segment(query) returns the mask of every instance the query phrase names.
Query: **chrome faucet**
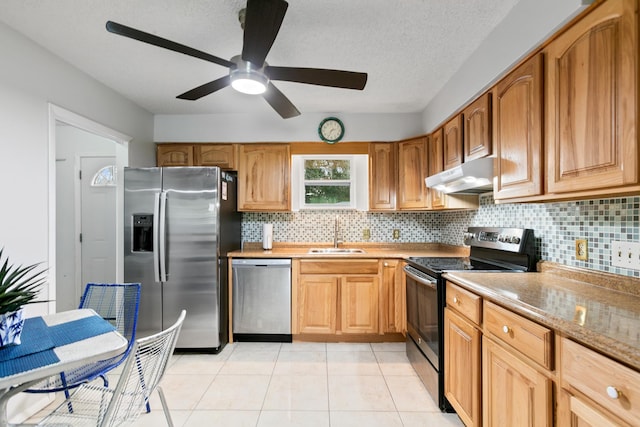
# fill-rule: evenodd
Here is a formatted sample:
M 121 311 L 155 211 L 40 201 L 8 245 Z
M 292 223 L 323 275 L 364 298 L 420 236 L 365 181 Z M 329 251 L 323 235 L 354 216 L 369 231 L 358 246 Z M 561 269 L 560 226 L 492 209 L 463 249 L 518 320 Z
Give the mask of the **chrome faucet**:
M 341 239 L 340 241 L 338 238 L 339 232 L 339 217 L 337 214 L 335 218 L 334 231 L 334 248 L 338 248 L 339 244 L 343 243 Z

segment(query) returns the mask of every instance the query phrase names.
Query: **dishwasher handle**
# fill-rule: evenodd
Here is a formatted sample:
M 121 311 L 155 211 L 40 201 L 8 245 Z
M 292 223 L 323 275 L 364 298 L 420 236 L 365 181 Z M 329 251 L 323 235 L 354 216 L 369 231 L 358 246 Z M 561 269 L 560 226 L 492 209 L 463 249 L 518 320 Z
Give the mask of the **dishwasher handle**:
M 275 259 L 269 258 L 253 259 L 233 258 L 232 261 L 232 267 L 236 268 L 249 267 L 282 267 L 291 268 L 291 259 Z

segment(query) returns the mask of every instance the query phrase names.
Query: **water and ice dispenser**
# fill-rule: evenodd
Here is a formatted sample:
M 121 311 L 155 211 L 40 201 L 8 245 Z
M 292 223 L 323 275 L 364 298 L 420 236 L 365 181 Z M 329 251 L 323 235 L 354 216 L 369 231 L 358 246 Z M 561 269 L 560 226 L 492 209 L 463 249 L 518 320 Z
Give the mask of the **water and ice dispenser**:
M 133 214 L 133 221 L 132 252 L 153 252 L 153 214 Z

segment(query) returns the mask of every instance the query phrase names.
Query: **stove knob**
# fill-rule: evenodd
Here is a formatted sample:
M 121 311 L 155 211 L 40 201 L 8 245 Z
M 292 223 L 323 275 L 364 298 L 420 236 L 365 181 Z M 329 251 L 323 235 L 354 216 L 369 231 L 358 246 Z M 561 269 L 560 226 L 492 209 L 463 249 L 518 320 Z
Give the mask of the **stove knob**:
M 502 235 L 498 235 L 498 241 L 501 242 L 506 242 L 506 236 Z
M 520 238 L 516 236 L 512 236 L 510 242 L 515 244 L 519 244 L 521 240 Z

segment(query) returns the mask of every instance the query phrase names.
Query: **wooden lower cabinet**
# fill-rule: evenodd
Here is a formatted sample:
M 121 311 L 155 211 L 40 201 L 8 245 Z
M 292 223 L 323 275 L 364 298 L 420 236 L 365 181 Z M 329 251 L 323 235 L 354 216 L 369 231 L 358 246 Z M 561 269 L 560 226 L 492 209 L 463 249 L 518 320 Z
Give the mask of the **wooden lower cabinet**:
M 404 288 L 403 265 L 402 260 L 398 259 L 384 259 L 380 261 L 381 277 L 380 292 L 381 296 L 380 301 L 380 327 L 382 333 L 406 333 L 405 286 Z
M 336 319 L 337 301 L 339 277 L 328 275 L 301 275 L 299 279 L 298 302 L 298 321 L 299 333 L 322 334 L 336 334 Z
M 481 427 L 481 407 L 482 403 L 481 394 L 481 344 L 482 334 L 478 327 L 466 320 L 451 309 L 446 307 L 444 321 L 445 351 L 445 396 L 454 408 L 466 427 Z
M 380 300 L 379 259 L 352 260 L 301 260 L 297 284 L 297 330 L 293 334 L 380 334 Z
M 561 342 L 560 361 L 562 367 L 561 372 L 561 383 L 562 389 L 560 395 L 558 425 L 575 426 L 640 426 L 640 373 L 629 368 L 605 356 L 564 337 Z
M 508 350 L 487 337 L 483 336 L 482 345 L 483 371 L 482 386 L 483 410 L 483 425 L 487 427 L 501 427 L 505 426 L 516 427 L 545 427 L 553 425 L 552 380 L 540 369 L 534 368 L 531 364 L 524 362 L 518 354 L 512 349 Z
M 379 332 L 378 316 L 379 312 L 378 303 L 378 278 L 370 276 L 352 276 L 351 275 L 340 278 L 339 290 L 340 294 L 340 318 L 341 320 L 338 332 L 345 333 L 360 333 L 375 334 Z

